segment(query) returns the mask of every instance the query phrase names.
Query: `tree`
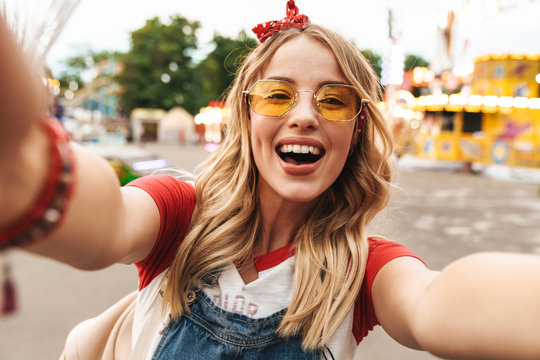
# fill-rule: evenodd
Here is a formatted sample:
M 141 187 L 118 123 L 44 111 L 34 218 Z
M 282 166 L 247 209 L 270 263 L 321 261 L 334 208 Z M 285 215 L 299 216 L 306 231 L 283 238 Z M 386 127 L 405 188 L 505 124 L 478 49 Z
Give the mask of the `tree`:
M 257 46 L 257 41 L 247 36 L 245 32 L 241 30 L 236 39 L 224 37 L 218 34 L 214 35 L 212 42 L 214 46 L 214 50 L 208 54 L 206 58 L 200 62 L 197 68 L 201 82 L 202 92 L 199 100 L 201 106 L 205 106 L 210 100 L 223 100 L 225 96 L 225 92 L 231 84 L 238 68 L 243 62 L 248 53 Z
M 406 56 L 404 66 L 404 70 L 405 72 L 409 71 L 418 66 L 419 67 L 427 67 L 429 66 L 429 62 L 420 56 L 412 54 L 410 54 Z
M 371 65 L 376 73 L 379 79 L 381 78 L 382 66 L 382 57 L 378 54 L 369 49 L 359 50 L 362 54 L 368 61 Z
M 103 60 L 113 58 L 119 55 L 119 53 L 106 51 L 96 52 L 92 50 L 88 50 L 78 55 L 68 57 L 64 62 L 64 69 L 58 76 L 61 88 L 67 88 L 72 83 L 76 83 L 78 88 L 83 87 L 88 80 L 91 74 L 89 74 L 95 64 Z
M 135 107 L 140 107 L 169 109 L 176 106 L 181 106 L 193 114 L 198 111 L 196 99 L 200 86 L 195 83 L 194 67 L 192 55 L 197 48 L 196 30 L 201 26 L 197 21 L 192 22 L 183 17 L 177 15 L 170 18 L 170 24 L 164 24 L 157 17 L 147 20 L 145 25 L 131 34 L 131 49 L 119 60 L 123 65 L 123 71 L 117 78 L 118 83 L 122 86 L 123 91 L 119 99 L 128 115 Z

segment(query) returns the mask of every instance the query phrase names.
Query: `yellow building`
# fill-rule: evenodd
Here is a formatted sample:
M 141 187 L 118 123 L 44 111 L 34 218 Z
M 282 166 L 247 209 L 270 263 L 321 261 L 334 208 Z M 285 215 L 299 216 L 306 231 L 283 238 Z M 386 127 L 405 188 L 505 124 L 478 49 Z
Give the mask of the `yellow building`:
M 540 74 L 540 55 L 536 56 L 516 55 L 492 55 L 478 58 L 475 62 L 475 70 L 473 76 L 474 81 L 471 85 L 472 94 L 485 95 L 521 97 L 537 98 L 540 96 L 539 91 L 539 84 L 537 81 L 537 75 Z
M 540 168 L 540 56 L 528 56 L 506 55 L 504 56 L 486 56 L 476 60 L 474 76 L 471 85 L 472 95 L 451 94 L 432 95 L 419 97 L 409 109 L 422 112 L 423 116 L 419 122 L 410 122 L 410 129 L 402 134 L 398 135 L 397 144 L 403 143 L 404 139 L 398 139 L 402 135 L 411 137 L 413 145 L 408 147 L 406 151 L 422 158 L 436 160 L 452 160 L 511 166 Z

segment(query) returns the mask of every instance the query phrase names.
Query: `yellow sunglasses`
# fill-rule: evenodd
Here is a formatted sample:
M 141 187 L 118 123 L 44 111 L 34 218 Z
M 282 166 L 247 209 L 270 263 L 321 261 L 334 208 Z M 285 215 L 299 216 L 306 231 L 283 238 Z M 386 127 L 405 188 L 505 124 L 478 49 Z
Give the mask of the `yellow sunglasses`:
M 333 121 L 350 121 L 355 119 L 361 111 L 364 104 L 370 101 L 366 99 L 362 99 L 355 88 L 351 85 L 339 84 L 328 84 L 321 87 L 316 93 L 311 90 L 296 90 L 288 82 L 280 80 L 260 80 L 254 83 L 249 90 L 243 91 L 247 98 L 247 102 L 254 112 L 260 115 L 267 116 L 279 117 L 284 115 L 296 105 L 297 101 L 297 92 L 310 92 L 314 93 L 313 101 L 313 105 L 322 116 L 328 120 Z

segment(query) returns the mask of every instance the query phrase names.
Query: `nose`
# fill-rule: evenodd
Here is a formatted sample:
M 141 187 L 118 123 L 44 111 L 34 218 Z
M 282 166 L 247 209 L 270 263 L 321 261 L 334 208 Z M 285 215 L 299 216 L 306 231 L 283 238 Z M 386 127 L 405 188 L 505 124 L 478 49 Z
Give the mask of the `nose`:
M 294 106 L 290 111 L 288 125 L 291 127 L 296 127 L 304 129 L 315 129 L 319 127 L 319 114 L 314 106 L 313 99 L 314 94 L 313 91 L 307 90 L 298 90 L 296 102 Z

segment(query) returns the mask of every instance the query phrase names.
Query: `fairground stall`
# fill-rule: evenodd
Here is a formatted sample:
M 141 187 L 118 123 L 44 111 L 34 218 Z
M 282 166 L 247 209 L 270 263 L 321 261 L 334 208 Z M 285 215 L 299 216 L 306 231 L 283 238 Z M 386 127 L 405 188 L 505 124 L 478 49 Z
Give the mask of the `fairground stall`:
M 398 102 L 407 115 L 398 121 L 399 128 L 394 127 L 398 151 L 398 155 L 413 154 L 421 158 L 435 160 L 450 160 L 476 163 L 535 168 L 540 168 L 540 56 L 499 55 L 482 57 L 477 59 L 468 92 L 463 91 L 455 94 L 439 94 L 416 97 L 402 96 Z

